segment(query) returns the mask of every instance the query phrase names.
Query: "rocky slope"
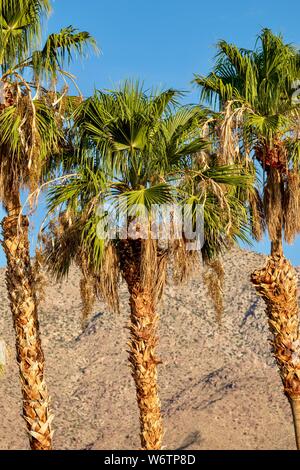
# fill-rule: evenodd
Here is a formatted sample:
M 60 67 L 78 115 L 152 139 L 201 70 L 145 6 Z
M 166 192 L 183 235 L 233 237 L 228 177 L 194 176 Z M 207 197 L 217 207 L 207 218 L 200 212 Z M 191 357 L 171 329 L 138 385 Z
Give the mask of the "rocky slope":
M 268 341 L 269 335 L 262 301 L 258 299 L 249 282 L 250 272 L 264 264 L 264 255 L 234 249 L 225 259 L 226 275 L 225 297 L 226 307 L 221 327 L 216 323 L 214 311 L 200 277 L 185 286 L 168 286 L 161 308 L 160 353 L 163 362 L 159 370 L 161 396 L 165 426 L 164 446 L 169 449 L 291 449 L 295 448 L 290 408 L 282 392 L 282 385 L 271 355 Z M 139 449 L 139 426 L 134 387 L 127 362 L 126 345 L 128 338 L 128 298 L 125 286 L 121 286 L 122 315 L 108 314 L 104 305 L 99 302 L 85 332 L 81 331 L 80 316 L 79 276 L 74 268 L 66 282 L 58 285 L 49 282 L 45 304 L 40 307 L 40 322 L 47 367 L 47 380 L 52 398 L 52 407 L 55 414 L 55 433 L 54 444 L 56 449 Z M 1 300 L 0 339 L 6 341 L 10 354 L 6 375 L 0 377 L 0 449 L 28 449 L 27 438 L 20 412 L 21 398 L 14 356 L 14 340 L 11 319 L 5 292 L 4 272 L 0 271 Z

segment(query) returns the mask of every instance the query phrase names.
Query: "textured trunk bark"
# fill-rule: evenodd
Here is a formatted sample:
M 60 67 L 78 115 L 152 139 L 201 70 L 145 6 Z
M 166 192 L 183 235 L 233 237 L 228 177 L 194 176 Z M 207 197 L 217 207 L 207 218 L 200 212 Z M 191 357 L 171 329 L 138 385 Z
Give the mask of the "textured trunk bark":
M 295 271 L 289 262 L 283 256 L 277 255 L 268 258 L 266 267 L 253 273 L 251 279 L 257 291 L 263 298 L 266 304 L 266 311 L 268 318 L 270 329 L 273 335 L 273 351 L 278 365 L 281 378 L 284 386 L 284 390 L 291 404 L 294 418 L 295 430 L 298 451 L 300 447 L 299 437 L 300 435 L 300 411 L 299 407 L 300 393 L 300 353 L 299 310 L 297 294 L 297 276 Z
M 155 352 L 158 340 L 157 333 L 158 316 L 155 312 L 152 298 L 148 293 L 140 290 L 139 286 L 135 286 L 130 293 L 131 320 L 130 329 L 131 336 L 129 344 L 130 348 L 129 353 L 129 360 L 131 364 L 132 372 L 136 387 L 137 399 L 140 412 L 140 427 L 141 445 L 143 450 L 157 450 L 161 449 L 163 433 L 161 414 L 161 407 L 158 394 L 157 375 L 157 365 L 160 361 L 156 357 Z
M 29 434 L 30 446 L 32 450 L 50 450 L 52 446 L 52 439 L 51 422 L 53 417 L 49 410 L 49 397 L 44 378 L 44 358 L 41 345 L 35 295 L 33 286 L 28 237 L 28 219 L 23 215 L 19 221 L 17 213 L 20 211 L 15 207 L 9 208 L 10 215 L 2 221 L 3 237 L 3 245 L 7 260 L 6 282 L 16 337 L 16 349 L 20 375 L 23 399 L 23 414 Z
M 290 402 L 293 414 L 293 419 L 295 431 L 297 450 L 300 450 L 300 396 L 296 396 L 294 397 L 290 397 Z
M 135 382 L 137 400 L 140 413 L 140 428 L 141 446 L 142 450 L 157 450 L 161 449 L 163 434 L 163 427 L 161 415 L 161 407 L 158 394 L 157 373 L 157 366 L 160 362 L 156 356 L 156 348 L 158 341 L 157 330 L 159 317 L 155 311 L 155 304 L 152 293 L 143 288 L 141 284 L 140 268 L 141 262 L 141 245 L 140 240 L 124 240 L 120 246 L 120 253 L 121 267 L 124 279 L 127 283 L 130 295 L 130 302 L 131 314 L 130 323 L 129 360 L 131 365 L 132 375 Z
M 277 231 L 277 239 L 271 242 L 271 256 L 283 256 L 283 247 L 282 230 L 282 226 L 280 226 L 280 227 Z

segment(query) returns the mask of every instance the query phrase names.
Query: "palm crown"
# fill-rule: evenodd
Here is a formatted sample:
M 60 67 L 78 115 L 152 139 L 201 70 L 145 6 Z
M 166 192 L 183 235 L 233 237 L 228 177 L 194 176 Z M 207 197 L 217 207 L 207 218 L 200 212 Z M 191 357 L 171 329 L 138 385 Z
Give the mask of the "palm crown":
M 51 34 L 41 50 L 34 49 L 39 45 L 39 35 L 42 18 L 50 9 L 48 1 L 22 1 L 20 2 L 3 2 L 0 17 L 1 26 L 0 30 L 2 81 L 2 101 L 0 119 L 0 143 L 2 147 L 0 164 L 1 190 L 2 199 L 6 208 L 10 211 L 11 205 L 19 207 L 17 194 L 20 187 L 27 186 L 32 190 L 37 186 L 46 161 L 46 157 L 54 156 L 67 146 L 64 135 L 64 113 L 67 106 L 62 106 L 67 101 L 72 104 L 72 100 L 66 96 L 67 88 L 62 95 L 56 92 L 56 84 L 58 75 L 72 79 L 71 75 L 64 71 L 65 62 L 70 61 L 75 51 L 82 55 L 89 46 L 96 47 L 95 42 L 88 32 L 77 32 L 73 27 L 64 28 L 59 34 Z M 8 200 L 15 193 L 15 201 Z
M 203 98 L 218 105 L 223 114 L 223 122 L 228 146 L 233 139 L 238 149 L 238 155 L 250 156 L 251 152 L 267 174 L 266 184 L 264 188 L 264 208 L 270 236 L 273 241 L 280 238 L 281 229 L 284 228 L 287 241 L 291 241 L 300 228 L 297 208 L 299 195 L 297 189 L 300 150 L 299 141 L 299 105 L 292 101 L 293 87 L 299 77 L 300 67 L 299 54 L 293 46 L 284 43 L 282 37 L 274 35 L 270 30 L 264 29 L 260 35 L 255 50 L 241 49 L 222 40 L 218 45 L 219 50 L 214 69 L 207 77 L 197 75 L 194 80 L 201 88 Z
M 66 274 L 72 261 L 82 249 L 94 273 L 101 270 L 105 263 L 105 253 L 112 242 L 97 235 L 97 228 L 106 214 L 107 202 L 112 211 L 117 205 L 132 218 L 137 215 L 136 206 L 141 213 L 145 209 L 149 218 L 152 205 L 172 204 L 176 203 L 189 206 L 190 216 L 195 221 L 196 207 L 204 207 L 204 220 L 205 242 L 202 249 L 203 255 L 210 260 L 228 246 L 228 240 L 246 236 L 246 209 L 236 189 L 250 186 L 251 176 L 242 173 L 241 168 L 230 166 L 216 166 L 214 159 L 209 157 L 210 144 L 202 136 L 201 125 L 206 119 L 205 112 L 199 107 L 178 107 L 176 103 L 179 93 L 173 90 L 147 95 L 138 84 L 127 82 L 120 90 L 111 92 L 98 92 L 79 107 L 74 116 L 74 122 L 80 133 L 80 151 L 75 163 L 76 171 L 73 176 L 50 190 L 49 201 L 50 212 L 60 207 L 59 223 L 61 230 L 51 222 L 50 231 L 54 238 L 47 246 L 48 261 L 58 276 Z M 189 258 L 186 252 L 176 266 L 187 272 L 185 264 Z M 118 251 L 122 243 L 116 239 L 114 245 Z M 174 252 L 174 245 L 168 249 L 169 256 Z M 189 241 L 181 234 L 183 245 Z

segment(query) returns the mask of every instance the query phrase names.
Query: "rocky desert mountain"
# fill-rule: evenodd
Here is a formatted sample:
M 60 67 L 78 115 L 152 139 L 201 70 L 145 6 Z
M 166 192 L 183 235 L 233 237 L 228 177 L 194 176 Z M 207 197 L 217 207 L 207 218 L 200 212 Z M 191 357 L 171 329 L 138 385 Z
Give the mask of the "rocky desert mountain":
M 263 301 L 258 299 L 249 282 L 249 275 L 255 269 L 264 265 L 265 256 L 255 253 L 235 249 L 225 256 L 226 279 L 225 284 L 225 310 L 220 327 L 216 321 L 214 309 L 200 277 L 182 286 L 168 285 L 160 311 L 160 357 L 163 362 L 159 369 L 160 392 L 165 426 L 164 446 L 168 449 L 295 449 L 291 412 L 288 402 L 282 392 L 282 384 L 270 350 L 269 335 Z M 55 415 L 54 445 L 56 449 L 139 449 L 139 424 L 134 385 L 131 377 L 126 354 L 128 335 L 128 297 L 125 285 L 121 286 L 122 313 L 118 315 L 109 314 L 102 303 L 98 302 L 87 327 L 82 331 L 80 314 L 79 273 L 73 268 L 68 280 L 59 284 L 49 281 L 45 301 L 40 308 L 40 319 L 42 338 L 46 359 L 46 376 L 52 399 L 52 409 Z M 4 270 L 0 271 L 1 308 L 0 325 L 0 339 L 6 342 L 9 353 L 8 364 L 4 375 L 0 376 L 0 449 L 28 449 L 28 441 L 20 414 L 21 398 L 17 369 L 14 358 L 14 340 L 11 317 L 6 296 Z

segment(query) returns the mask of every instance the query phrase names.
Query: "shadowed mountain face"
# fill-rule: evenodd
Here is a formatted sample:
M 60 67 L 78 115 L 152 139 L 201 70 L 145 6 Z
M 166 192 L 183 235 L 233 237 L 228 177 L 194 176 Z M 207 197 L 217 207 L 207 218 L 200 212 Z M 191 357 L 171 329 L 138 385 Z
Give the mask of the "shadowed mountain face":
M 263 301 L 258 299 L 248 280 L 250 273 L 264 264 L 265 256 L 236 249 L 225 257 L 226 280 L 225 291 L 225 310 L 221 327 L 216 323 L 214 311 L 201 277 L 183 286 L 167 286 L 164 300 L 160 308 L 160 357 L 164 363 L 159 368 L 160 389 L 165 427 L 164 446 L 169 449 L 295 449 L 291 412 L 287 400 L 283 395 L 281 382 L 270 351 L 269 336 Z M 46 290 L 46 299 L 40 308 L 40 321 L 47 368 L 47 380 L 51 395 L 55 430 L 54 443 L 55 449 L 139 449 L 139 425 L 134 386 L 127 361 L 128 317 L 128 297 L 125 286 L 121 286 L 122 314 L 116 315 L 108 314 L 104 305 L 99 302 L 85 331 L 81 330 L 80 316 L 79 273 L 74 269 L 70 274 L 68 281 L 58 285 L 50 281 Z M 28 449 L 28 442 L 21 416 L 21 398 L 17 369 L 14 358 L 14 341 L 12 323 L 5 291 L 4 272 L 0 271 L 1 302 L 0 337 L 8 345 L 9 359 L 5 375 L 0 378 L 0 449 Z

